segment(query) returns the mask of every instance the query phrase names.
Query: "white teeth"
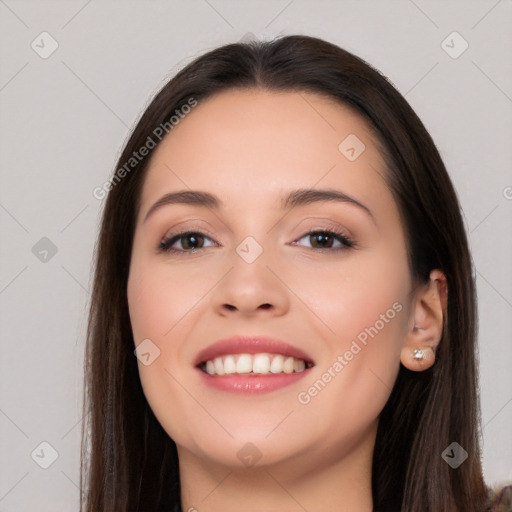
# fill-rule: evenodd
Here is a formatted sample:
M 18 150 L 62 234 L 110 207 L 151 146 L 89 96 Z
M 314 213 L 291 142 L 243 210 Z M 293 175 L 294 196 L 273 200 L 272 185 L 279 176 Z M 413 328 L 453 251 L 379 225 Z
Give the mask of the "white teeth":
M 284 373 L 293 373 L 294 369 L 294 359 L 293 357 L 289 357 L 284 361 L 283 365 L 283 369 Z
M 253 373 L 264 374 L 269 373 L 270 369 L 270 359 L 268 355 L 264 354 L 259 354 L 254 357 L 252 364 L 252 369 Z
M 231 374 L 236 373 L 236 364 L 234 356 L 230 355 L 231 356 L 226 356 L 225 358 L 219 358 L 222 360 L 223 359 L 224 365 L 224 373 L 227 374 Z
M 212 361 L 207 361 L 206 366 L 206 370 L 208 374 L 213 375 L 217 372 L 216 371 L 214 367 L 214 365 Z
M 224 367 L 221 356 L 220 358 L 219 356 L 218 358 L 214 359 L 213 363 L 214 365 L 215 373 L 218 375 L 223 375 L 224 373 Z
M 296 372 L 300 372 L 304 370 L 305 368 L 305 362 L 302 360 L 296 360 L 295 358 L 294 363 L 294 371 Z
M 258 354 L 232 354 L 216 358 L 208 361 L 203 365 L 203 369 L 210 375 L 250 374 L 274 374 L 283 373 L 288 374 L 302 372 L 309 366 L 304 360 L 277 354 L 260 353 Z
M 280 373 L 283 371 L 284 357 L 285 356 L 279 355 L 274 356 L 274 357 L 270 366 L 270 372 L 273 373 Z
M 239 356 L 236 366 L 236 372 L 240 374 L 244 374 L 251 373 L 252 369 L 253 369 L 253 365 L 251 356 L 248 354 L 243 354 Z

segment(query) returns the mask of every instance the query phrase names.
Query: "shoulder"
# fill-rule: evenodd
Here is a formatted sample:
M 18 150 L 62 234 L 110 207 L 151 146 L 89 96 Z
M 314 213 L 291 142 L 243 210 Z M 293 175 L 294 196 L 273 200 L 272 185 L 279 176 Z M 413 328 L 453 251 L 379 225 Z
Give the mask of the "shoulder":
M 491 505 L 490 512 L 512 512 L 512 483 L 510 483 L 506 485 L 502 485 L 495 487 L 491 487 L 489 490 Z

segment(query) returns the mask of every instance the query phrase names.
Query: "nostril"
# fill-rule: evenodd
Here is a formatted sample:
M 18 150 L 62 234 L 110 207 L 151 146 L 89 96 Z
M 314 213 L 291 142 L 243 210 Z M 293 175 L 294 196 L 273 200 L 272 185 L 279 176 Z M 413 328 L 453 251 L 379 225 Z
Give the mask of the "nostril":
M 263 309 L 267 310 L 272 308 L 273 307 L 272 304 L 266 303 L 259 305 L 259 309 Z M 232 311 L 237 309 L 237 307 L 231 304 L 224 304 L 224 307 L 229 310 Z

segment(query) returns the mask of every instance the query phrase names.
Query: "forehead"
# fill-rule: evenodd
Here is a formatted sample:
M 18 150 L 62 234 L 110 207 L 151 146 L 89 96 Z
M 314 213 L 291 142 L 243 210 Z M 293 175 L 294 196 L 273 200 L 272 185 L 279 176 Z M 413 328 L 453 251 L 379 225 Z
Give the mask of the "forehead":
M 366 121 L 349 107 L 324 96 L 307 92 L 272 92 L 254 89 L 224 91 L 198 104 L 161 142 L 152 155 L 142 193 L 142 210 L 162 194 L 171 190 L 191 188 L 214 191 L 225 201 L 240 199 L 246 204 L 268 202 L 276 195 L 282 196 L 283 191 L 301 187 L 343 188 L 345 192 L 354 191 L 362 200 L 385 194 L 388 200 L 392 200 L 384 180 L 384 163 L 376 145 L 374 136 Z

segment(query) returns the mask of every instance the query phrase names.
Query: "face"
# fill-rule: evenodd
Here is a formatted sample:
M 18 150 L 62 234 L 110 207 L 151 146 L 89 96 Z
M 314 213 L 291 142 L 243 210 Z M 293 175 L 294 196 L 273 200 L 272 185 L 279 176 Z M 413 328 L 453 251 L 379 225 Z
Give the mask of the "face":
M 347 107 L 313 93 L 248 91 L 225 91 L 199 104 L 154 150 L 143 187 L 133 247 L 127 292 L 135 344 L 144 355 L 137 360 L 144 393 L 159 422 L 176 443 L 180 457 L 190 454 L 208 462 L 240 467 L 248 456 L 259 457 L 258 464 L 319 464 L 342 457 L 374 434 L 380 413 L 389 396 L 399 368 L 400 353 L 410 322 L 410 281 L 405 240 L 398 209 L 384 178 L 384 165 L 366 122 Z M 165 195 L 183 191 L 207 193 L 214 198 L 197 203 L 184 196 L 153 206 Z

